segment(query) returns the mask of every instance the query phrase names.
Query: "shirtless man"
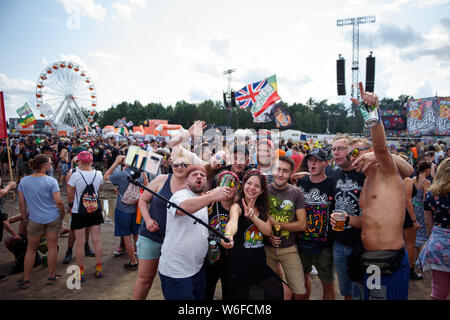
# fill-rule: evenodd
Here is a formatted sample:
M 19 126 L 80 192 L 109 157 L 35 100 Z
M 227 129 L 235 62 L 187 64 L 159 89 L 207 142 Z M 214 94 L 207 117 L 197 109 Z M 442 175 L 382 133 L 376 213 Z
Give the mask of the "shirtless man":
M 370 283 L 373 274 L 365 273 L 365 299 L 371 299 L 406 300 L 408 295 L 409 275 L 409 264 L 402 233 L 405 209 L 405 190 L 404 183 L 396 164 L 388 150 L 383 124 L 380 122 L 370 128 L 373 146 L 372 147 L 378 164 L 362 170 L 366 177 L 360 197 L 359 204 L 362 211 L 362 224 L 361 239 L 366 251 L 362 256 L 364 264 L 368 266 L 376 265 L 375 271 L 381 270 L 381 278 L 379 283 Z M 375 106 L 379 109 L 379 102 L 376 94 L 364 91 L 362 83 L 359 84 L 362 100 L 369 106 Z M 359 142 L 349 147 L 350 159 L 353 163 L 360 156 L 368 152 L 372 149 L 365 149 Z M 354 104 L 360 104 L 356 99 L 350 98 Z M 360 148 L 358 153 L 352 151 L 356 148 Z

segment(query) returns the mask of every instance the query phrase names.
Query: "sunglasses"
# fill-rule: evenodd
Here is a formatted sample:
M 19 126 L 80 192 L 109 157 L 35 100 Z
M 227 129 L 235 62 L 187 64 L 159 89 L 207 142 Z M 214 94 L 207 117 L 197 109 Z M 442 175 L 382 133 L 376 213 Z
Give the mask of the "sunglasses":
M 367 147 L 364 148 L 356 148 L 349 152 L 346 156 L 347 160 L 350 161 L 350 158 L 351 156 L 356 157 L 359 155 L 360 151 L 365 150 L 371 149 Z
M 187 168 L 189 164 L 185 163 L 179 163 L 171 165 L 174 167 L 172 168 L 177 168 L 181 166 L 183 168 Z

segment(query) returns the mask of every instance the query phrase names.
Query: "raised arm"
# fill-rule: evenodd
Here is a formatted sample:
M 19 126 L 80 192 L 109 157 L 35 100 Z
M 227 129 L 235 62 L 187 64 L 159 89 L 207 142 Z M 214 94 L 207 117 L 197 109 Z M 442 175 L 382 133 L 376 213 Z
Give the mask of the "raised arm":
M 381 172 L 386 175 L 393 175 L 398 174 L 398 170 L 392 158 L 387 146 L 385 133 L 383 124 L 380 120 L 376 125 L 370 127 L 371 134 L 374 153 L 380 168 Z M 379 101 L 377 95 L 374 93 L 364 91 L 364 87 L 361 81 L 359 87 L 361 95 L 361 99 L 366 105 L 375 107 L 379 112 Z M 359 101 L 351 97 L 352 102 L 359 107 Z

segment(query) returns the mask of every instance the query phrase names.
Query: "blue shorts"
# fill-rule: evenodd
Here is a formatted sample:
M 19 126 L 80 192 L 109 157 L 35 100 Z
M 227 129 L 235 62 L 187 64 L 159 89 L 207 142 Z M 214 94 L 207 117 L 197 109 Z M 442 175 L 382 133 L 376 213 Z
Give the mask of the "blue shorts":
M 136 236 L 139 232 L 140 225 L 136 224 L 136 213 L 124 213 L 119 210 L 116 207 L 115 212 L 115 230 L 114 235 L 117 236 L 128 236 L 132 234 Z
M 69 164 L 67 163 L 60 162 L 60 165 L 61 175 L 67 175 L 69 168 Z
M 160 273 L 159 274 L 161 282 L 161 286 L 165 300 L 204 300 L 206 288 L 206 277 L 203 267 L 198 273 L 190 277 L 186 278 L 174 278 L 168 277 Z
M 364 280 L 364 300 L 407 300 L 408 298 L 409 279 L 410 275 L 409 261 L 407 252 L 404 248 L 405 253 L 400 266 L 393 274 L 387 275 L 381 275 L 380 280 L 380 284 L 379 288 L 369 289 L 367 285 L 371 284 L 371 279 L 369 279 L 372 275 L 365 273 Z
M 137 251 L 137 255 L 139 260 L 150 260 L 159 259 L 161 255 L 161 251 L 162 243 L 159 243 L 141 235 L 140 234 L 136 243 Z

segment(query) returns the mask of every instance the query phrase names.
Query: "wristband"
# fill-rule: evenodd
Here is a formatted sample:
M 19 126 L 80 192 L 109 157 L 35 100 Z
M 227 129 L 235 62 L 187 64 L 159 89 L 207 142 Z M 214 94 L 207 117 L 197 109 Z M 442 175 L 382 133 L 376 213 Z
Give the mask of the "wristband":
M 73 206 L 73 202 L 69 202 L 68 205 L 69 208 L 72 208 Z
M 345 226 L 348 226 L 349 225 L 350 215 L 348 215 L 345 222 Z
M 226 237 L 231 237 L 232 236 L 231 233 L 227 232 L 223 235 Z

